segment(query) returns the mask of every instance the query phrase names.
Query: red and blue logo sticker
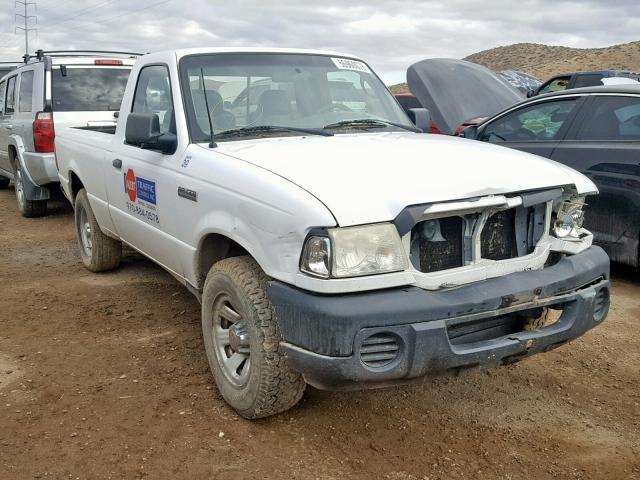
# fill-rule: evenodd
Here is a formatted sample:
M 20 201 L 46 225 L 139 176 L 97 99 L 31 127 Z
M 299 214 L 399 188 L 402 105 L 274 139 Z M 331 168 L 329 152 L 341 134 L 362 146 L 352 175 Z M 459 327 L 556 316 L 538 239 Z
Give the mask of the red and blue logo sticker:
M 137 202 L 135 201 L 140 200 L 156 206 L 156 182 L 136 176 L 133 169 L 129 169 L 124 176 L 124 188 L 131 202 Z

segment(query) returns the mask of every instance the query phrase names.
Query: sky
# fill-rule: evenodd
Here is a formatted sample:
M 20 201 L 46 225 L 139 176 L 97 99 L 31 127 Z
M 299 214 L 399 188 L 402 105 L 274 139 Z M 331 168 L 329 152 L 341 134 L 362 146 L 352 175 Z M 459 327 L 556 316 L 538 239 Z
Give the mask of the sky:
M 481 1 L 459 0 L 434 1 L 424 0 L 345 1 L 239 0 L 37 0 L 37 7 L 29 6 L 29 15 L 37 15 L 37 19 L 31 19 L 30 49 L 101 49 L 130 50 L 143 52 L 186 47 L 226 46 L 291 47 L 335 50 L 363 57 L 388 85 L 405 81 L 406 67 L 418 60 L 436 57 L 462 58 L 472 53 L 498 46 L 522 42 L 529 42 L 585 48 L 599 47 L 640 40 L 640 0 L 580 1 L 569 2 L 556 0 L 491 0 Z M 15 13 L 23 13 L 20 5 L 14 7 L 14 0 L 0 0 L 0 61 L 18 60 L 24 52 L 24 33 L 19 29 L 14 33 L 15 26 L 23 26 L 21 18 L 14 19 Z

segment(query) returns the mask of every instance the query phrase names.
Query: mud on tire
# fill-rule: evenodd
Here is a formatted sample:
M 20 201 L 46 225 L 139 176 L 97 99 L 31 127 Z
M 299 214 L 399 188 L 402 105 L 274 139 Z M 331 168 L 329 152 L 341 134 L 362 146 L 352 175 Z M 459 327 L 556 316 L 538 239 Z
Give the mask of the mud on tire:
M 306 385 L 301 375 L 289 368 L 286 357 L 280 346 L 281 335 L 272 305 L 266 292 L 268 278 L 255 261 L 246 255 L 223 260 L 215 264 L 208 273 L 203 290 L 202 303 L 202 323 L 204 342 L 209 364 L 221 395 L 241 416 L 250 419 L 265 417 L 285 411 L 294 406 L 303 395 Z M 232 358 L 242 360 L 237 357 L 243 351 L 244 363 L 234 362 Z
M 21 215 L 27 218 L 33 218 L 45 216 L 47 212 L 47 200 L 28 200 L 26 197 L 26 193 L 24 187 L 24 174 L 20 165 L 17 164 L 14 171 L 14 183 L 16 198 Z
M 101 231 L 93 213 L 85 189 L 81 189 L 76 196 L 74 207 L 76 234 L 79 246 L 80 254 L 82 261 L 86 268 L 93 272 L 100 272 L 110 270 L 116 268 L 120 263 L 122 252 L 122 243 L 106 235 Z

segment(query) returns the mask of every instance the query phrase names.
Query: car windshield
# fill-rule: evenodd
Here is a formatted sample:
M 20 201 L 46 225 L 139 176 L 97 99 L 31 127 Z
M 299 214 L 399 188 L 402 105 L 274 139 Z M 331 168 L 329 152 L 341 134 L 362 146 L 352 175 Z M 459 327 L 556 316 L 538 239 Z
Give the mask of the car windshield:
M 240 54 L 211 54 L 186 56 L 180 63 L 180 75 L 186 102 L 190 132 L 193 142 L 204 142 L 210 138 L 208 110 L 215 135 L 222 140 L 251 136 L 266 136 L 301 135 L 293 129 L 317 129 L 330 128 L 333 133 L 344 133 L 355 129 L 369 131 L 399 131 L 416 129 L 383 84 L 364 62 L 352 59 L 321 55 L 266 53 Z M 382 122 L 362 122 L 370 119 Z M 258 128 L 267 126 L 283 128 Z

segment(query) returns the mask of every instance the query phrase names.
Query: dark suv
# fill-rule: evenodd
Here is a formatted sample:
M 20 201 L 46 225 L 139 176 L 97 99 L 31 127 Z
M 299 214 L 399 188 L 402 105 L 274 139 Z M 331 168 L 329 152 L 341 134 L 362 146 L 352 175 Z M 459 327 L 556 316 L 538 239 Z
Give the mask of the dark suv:
M 640 81 L 640 74 L 628 71 L 618 70 L 603 70 L 599 71 L 584 71 L 557 75 L 546 81 L 530 94 L 529 97 L 537 95 L 577 88 L 603 85 L 602 79 L 614 77 L 629 78 Z
M 555 160 L 579 171 L 589 177 L 599 187 L 600 195 L 590 197 L 584 225 L 594 233 L 594 241 L 605 249 L 613 261 L 640 268 L 640 85 L 615 85 L 566 90 L 529 99 L 463 131 L 461 136 L 522 150 Z

